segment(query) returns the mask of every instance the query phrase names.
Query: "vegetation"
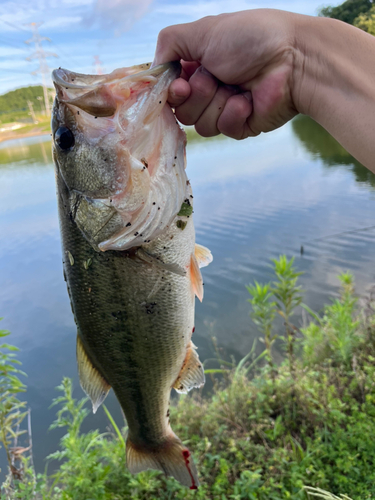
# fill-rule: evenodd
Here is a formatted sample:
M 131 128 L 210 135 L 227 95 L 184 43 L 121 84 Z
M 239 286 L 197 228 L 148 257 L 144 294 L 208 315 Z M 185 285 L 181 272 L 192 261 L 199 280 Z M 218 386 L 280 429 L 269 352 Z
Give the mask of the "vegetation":
M 48 458 L 49 469 L 55 473 L 35 475 L 29 457 L 22 458 L 23 468 L 17 476 L 11 468 L 1 489 L 6 499 L 121 500 L 131 498 L 135 500 L 157 499 L 274 500 L 320 498 L 331 500 L 363 500 L 375 497 L 375 443 L 373 439 L 375 428 L 375 312 L 372 297 L 361 303 L 355 295 L 352 275 L 346 273 L 341 275 L 341 293 L 319 316 L 302 303 L 302 295 L 293 261 L 282 256 L 273 262 L 275 279 L 267 284 L 256 283 L 248 287 L 252 308 L 251 315 L 261 331 L 266 347 L 264 353 L 256 354 L 255 346 L 247 356 L 237 364 L 226 359 L 217 359 L 218 367 L 206 368 L 206 374 L 214 379 L 214 389 L 211 397 L 205 397 L 198 392 L 183 397 L 172 407 L 171 420 L 174 430 L 193 451 L 200 475 L 201 485 L 197 491 L 190 491 L 156 471 L 147 471 L 134 476 L 127 471 L 125 461 L 125 427 L 120 430 L 106 409 L 110 427 L 107 433 L 101 434 L 97 431 L 81 432 L 81 426 L 89 410 L 85 400 L 73 400 L 71 381 L 65 378 L 58 389 L 60 394 L 53 404 L 58 408 L 56 420 L 52 427 L 66 429 L 58 450 Z M 273 357 L 274 341 L 284 345 L 287 355 L 285 361 L 277 366 Z M 303 306 L 311 319 L 299 330 L 294 323 Z M 15 376 L 5 368 L 0 373 L 2 381 Z M 6 349 L 3 345 L 1 359 L 4 366 L 9 365 Z M 276 318 L 282 316 L 283 332 L 276 326 Z
M 24 87 L 8 92 L 0 96 L 0 120 L 2 124 L 17 121 L 31 121 L 29 111 L 28 100 L 32 103 L 34 111 L 36 115 L 42 115 L 45 113 L 44 106 L 43 90 L 42 86 L 27 86 L 29 87 Z
M 340 20 L 353 25 L 375 36 L 375 5 L 373 0 L 346 0 L 345 2 L 335 7 L 329 6 L 321 8 L 319 14 L 321 16 L 333 18 Z
M 346 0 L 341 4 L 334 7 L 330 6 L 324 7 L 320 9 L 319 16 L 334 18 L 353 25 L 355 19 L 361 14 L 368 12 L 371 8 L 373 4 L 372 0 Z
M 372 7 L 367 11 L 361 14 L 355 19 L 354 24 L 357 27 L 367 32 L 372 35 L 375 35 L 375 7 L 373 4 Z

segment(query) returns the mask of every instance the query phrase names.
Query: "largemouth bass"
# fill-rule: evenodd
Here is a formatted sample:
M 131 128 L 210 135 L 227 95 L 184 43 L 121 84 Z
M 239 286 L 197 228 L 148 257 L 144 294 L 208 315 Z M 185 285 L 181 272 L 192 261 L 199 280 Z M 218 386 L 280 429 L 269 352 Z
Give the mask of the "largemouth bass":
M 194 328 L 194 295 L 203 300 L 203 285 L 200 268 L 213 260 L 209 250 L 196 244 L 192 214 L 193 196 L 185 171 L 185 153 L 186 137 L 166 101 L 169 84 L 179 75 L 180 66 L 177 62 L 150 68 L 149 64 L 116 70 L 108 75 L 83 75 L 60 69 L 52 72 L 56 93 L 52 117 L 53 151 L 56 173 L 60 226 L 62 238 L 64 274 L 77 327 L 77 360 L 81 386 L 90 398 L 95 412 L 112 387 L 125 414 L 128 426 L 126 453 L 128 469 L 134 473 L 150 468 L 161 470 L 194 490 L 198 485 L 197 471 L 189 451 L 172 431 L 169 420 L 169 405 L 171 388 L 184 393 L 205 383 L 204 372 L 191 338 Z

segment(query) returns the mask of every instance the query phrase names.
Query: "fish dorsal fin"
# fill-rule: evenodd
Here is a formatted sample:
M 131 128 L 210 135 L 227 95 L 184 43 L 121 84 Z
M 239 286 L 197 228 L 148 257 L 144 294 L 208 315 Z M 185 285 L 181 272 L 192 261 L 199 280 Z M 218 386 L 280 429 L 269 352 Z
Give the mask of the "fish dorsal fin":
M 176 391 L 180 393 L 186 393 L 195 387 L 197 388 L 202 386 L 205 382 L 205 378 L 203 366 L 200 361 L 194 345 L 191 340 L 187 347 L 186 357 L 182 366 L 180 373 L 177 378 L 173 386 Z
M 197 260 L 199 267 L 200 268 L 205 267 L 210 264 L 213 260 L 213 257 L 211 251 L 207 248 L 199 244 L 195 244 L 195 256 Z
M 78 334 L 77 339 L 77 360 L 80 383 L 83 390 L 90 398 L 92 403 L 93 413 L 95 413 L 106 397 L 111 387 L 100 373 L 93 365 L 86 352 L 86 351 Z
M 203 288 L 203 281 L 199 266 L 197 259 L 194 254 L 191 254 L 190 265 L 190 275 L 192 287 L 195 294 L 202 303 L 204 293 Z

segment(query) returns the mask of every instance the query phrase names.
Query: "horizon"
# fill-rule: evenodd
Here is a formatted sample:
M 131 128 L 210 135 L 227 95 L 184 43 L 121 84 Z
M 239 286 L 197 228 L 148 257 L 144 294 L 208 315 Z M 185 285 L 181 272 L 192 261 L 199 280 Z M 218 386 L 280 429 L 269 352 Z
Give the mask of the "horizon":
M 277 8 L 302 14 L 316 15 L 320 7 L 328 4 L 318 0 L 232 0 L 230 10 L 224 0 L 178 0 L 37 0 L 31 3 L 25 0 L 15 1 L 0 0 L 0 25 L 2 29 L 0 36 L 0 95 L 19 88 L 43 84 L 41 76 L 31 74 L 39 65 L 34 42 L 26 44 L 33 36 L 31 23 L 37 23 L 40 36 L 50 38 L 41 42 L 43 50 L 49 55 L 46 60 L 50 72 L 56 67 L 65 67 L 70 70 L 83 73 L 110 72 L 116 68 L 152 61 L 159 31 L 168 25 L 194 21 L 205 16 L 256 8 Z M 47 85 L 53 87 L 52 82 L 49 75 Z M 93 56 L 97 56 L 100 62 L 95 64 Z M 341 3 L 333 0 L 332 5 Z

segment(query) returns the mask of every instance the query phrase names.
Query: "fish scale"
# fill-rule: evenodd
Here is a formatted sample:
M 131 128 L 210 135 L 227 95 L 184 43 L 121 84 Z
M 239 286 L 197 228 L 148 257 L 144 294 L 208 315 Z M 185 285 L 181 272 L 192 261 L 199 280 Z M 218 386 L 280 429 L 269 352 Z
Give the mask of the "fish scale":
M 118 165 L 132 166 L 126 175 L 116 175 L 120 180 L 127 179 L 128 185 L 118 185 L 110 177 L 120 166 L 112 164 L 107 167 L 108 160 L 122 154 L 112 132 L 118 126 L 122 148 L 127 146 L 126 135 L 120 124 L 131 119 L 132 113 L 126 114 L 126 103 L 116 103 L 120 120 L 115 114 L 108 130 L 100 129 L 107 125 L 108 118 L 96 118 L 91 125 L 89 105 L 98 107 L 92 100 L 92 77 L 90 81 L 90 105 L 86 103 L 82 83 L 84 76 L 80 75 L 79 99 L 74 97 L 74 85 L 70 84 L 68 96 L 59 83 L 64 77 L 68 82 L 72 74 L 63 69 L 53 77 L 57 92 L 52 123 L 55 140 L 54 149 L 60 225 L 62 238 L 64 274 L 77 327 L 77 357 L 81 386 L 91 398 L 95 412 L 112 387 L 123 410 L 128 424 L 127 463 L 130 470 L 136 472 L 150 468 L 159 469 L 193 489 L 198 486 L 197 472 L 189 451 L 172 431 L 169 420 L 169 403 L 172 386 L 181 393 L 204 384 L 204 372 L 191 340 L 194 327 L 194 295 L 203 296 L 202 281 L 198 265 L 205 265 L 212 260 L 209 250 L 195 246 L 191 189 L 184 170 L 184 136 L 167 104 L 158 116 L 148 102 L 154 96 L 156 105 L 165 100 L 168 84 L 176 73 L 175 65 L 165 65 L 162 71 L 157 69 L 152 93 L 145 86 L 138 109 L 150 106 L 142 111 L 144 117 L 153 116 L 157 127 L 164 125 L 166 130 L 150 130 L 161 152 L 149 156 L 151 174 L 145 171 L 148 161 L 139 162 L 132 156 L 131 141 L 124 157 L 131 163 L 120 161 Z M 109 74 L 100 77 L 97 93 L 102 92 L 103 116 L 114 107 L 110 86 L 102 89 L 104 80 L 113 85 Z M 134 77 L 138 90 L 145 78 L 131 68 L 122 70 L 121 88 L 131 85 Z M 143 235 L 131 228 L 140 224 L 135 215 L 127 215 L 125 201 L 132 207 L 141 206 Z M 99 192 L 102 185 L 115 186 L 117 191 L 109 194 L 107 199 L 93 198 L 93 184 Z M 140 183 L 144 179 L 151 190 L 156 182 L 167 183 L 155 188 L 150 198 Z M 137 188 L 132 195 L 131 186 L 132 174 Z M 165 198 L 168 189 L 175 189 L 175 195 Z M 143 142 L 137 135 L 137 155 Z M 57 140 L 64 134 L 63 149 Z M 94 173 L 84 170 L 95 164 Z M 110 104 L 104 103 L 107 95 L 111 100 Z M 82 162 L 84 155 L 89 156 L 89 161 Z M 80 114 L 75 111 L 79 101 Z M 142 129 L 144 134 L 153 126 Z M 131 125 L 137 131 L 137 121 Z M 121 196 L 120 188 L 128 194 Z M 91 134 L 91 127 L 99 127 Z M 160 80 L 163 85 L 156 91 Z M 170 72 L 169 80 L 164 77 Z

